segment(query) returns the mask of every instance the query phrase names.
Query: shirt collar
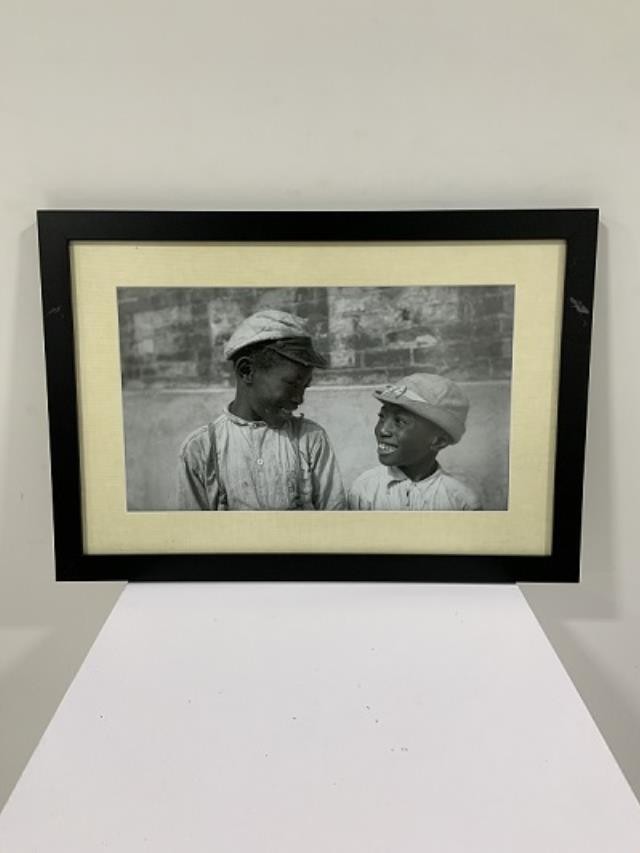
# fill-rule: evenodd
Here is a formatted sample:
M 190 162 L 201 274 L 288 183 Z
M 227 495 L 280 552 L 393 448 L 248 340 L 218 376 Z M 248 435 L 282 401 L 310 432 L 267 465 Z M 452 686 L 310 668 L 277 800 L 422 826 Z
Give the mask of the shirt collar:
M 413 482 L 400 468 L 393 466 L 386 466 L 386 484 L 388 488 L 394 483 L 406 481 Z M 428 482 L 442 471 L 438 463 L 436 468 L 432 474 L 422 480 L 415 481 L 416 485 L 419 485 Z
M 239 426 L 258 427 L 266 427 L 267 425 L 265 421 L 261 420 L 255 421 L 251 421 L 244 419 L 230 411 L 229 405 L 225 406 L 223 411 L 225 415 L 230 421 Z M 304 414 L 300 413 L 299 414 L 293 415 L 286 421 L 282 428 L 285 428 L 289 426 L 294 417 L 302 418 Z
M 249 421 L 245 419 L 238 416 L 231 411 L 228 404 L 224 409 L 224 413 L 229 420 L 236 424 L 240 426 L 249 426 L 252 424 L 262 426 L 266 425 L 264 421 Z
M 403 481 L 409 479 L 405 473 L 400 469 L 394 466 L 386 466 L 386 481 L 388 486 L 395 482 Z
M 249 421 L 244 418 L 241 418 L 240 415 L 234 415 L 229 406 L 224 406 L 224 412 L 231 422 L 240 426 L 266 426 L 266 423 L 263 421 Z

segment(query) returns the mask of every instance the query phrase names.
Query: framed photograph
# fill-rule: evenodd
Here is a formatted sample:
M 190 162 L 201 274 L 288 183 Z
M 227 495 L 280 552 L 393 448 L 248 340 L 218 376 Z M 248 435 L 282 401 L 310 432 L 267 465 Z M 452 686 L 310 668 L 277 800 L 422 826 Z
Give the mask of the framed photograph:
M 354 212 L 176 212 L 40 211 L 38 217 L 49 410 L 56 573 L 58 580 L 262 580 L 494 582 L 579 580 L 583 467 L 598 211 L 590 209 L 563 210 Z

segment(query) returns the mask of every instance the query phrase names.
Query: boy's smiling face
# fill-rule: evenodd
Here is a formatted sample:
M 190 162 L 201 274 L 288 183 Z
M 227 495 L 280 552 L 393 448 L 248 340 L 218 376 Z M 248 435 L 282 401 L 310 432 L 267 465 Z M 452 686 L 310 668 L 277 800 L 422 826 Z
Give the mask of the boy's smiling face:
M 441 429 L 427 420 L 395 404 L 383 403 L 375 428 L 375 435 L 378 443 L 377 448 L 379 461 L 384 465 L 407 469 L 406 473 L 413 478 L 412 472 L 420 474 L 423 467 L 432 465 L 436 455 L 448 442 L 444 437 Z

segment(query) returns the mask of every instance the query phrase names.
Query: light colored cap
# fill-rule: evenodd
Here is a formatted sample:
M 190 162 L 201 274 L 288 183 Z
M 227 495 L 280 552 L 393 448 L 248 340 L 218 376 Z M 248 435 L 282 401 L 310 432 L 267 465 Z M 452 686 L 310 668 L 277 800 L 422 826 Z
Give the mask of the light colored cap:
M 417 373 L 404 378 L 397 384 L 390 384 L 373 392 L 374 396 L 383 402 L 394 404 L 430 421 L 443 429 L 456 444 L 465 432 L 469 401 L 457 384 L 450 380 L 435 374 Z
M 302 318 L 289 313 L 273 309 L 268 309 L 252 314 L 241 323 L 226 344 L 223 351 L 226 359 L 232 359 L 242 350 L 256 344 L 273 342 L 272 348 L 287 359 L 312 367 L 327 367 L 326 360 L 313 347 L 306 323 Z

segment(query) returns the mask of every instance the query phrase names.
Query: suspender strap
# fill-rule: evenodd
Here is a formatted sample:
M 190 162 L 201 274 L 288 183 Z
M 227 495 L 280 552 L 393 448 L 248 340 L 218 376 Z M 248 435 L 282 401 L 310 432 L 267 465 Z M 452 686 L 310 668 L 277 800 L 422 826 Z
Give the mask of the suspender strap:
M 296 493 L 294 499 L 294 508 L 300 510 L 305 509 L 304 504 L 304 495 L 302 471 L 302 464 L 300 448 L 300 435 L 302 418 L 292 418 L 292 442 L 295 456 L 296 474 Z
M 217 482 L 218 490 L 217 496 L 212 504 L 208 509 L 213 510 L 227 510 L 227 495 L 220 474 L 220 469 L 218 461 L 217 446 L 215 431 L 215 424 L 211 421 L 208 425 L 208 432 L 210 444 L 210 449 L 206 467 L 206 482 L 208 484 L 215 480 Z

